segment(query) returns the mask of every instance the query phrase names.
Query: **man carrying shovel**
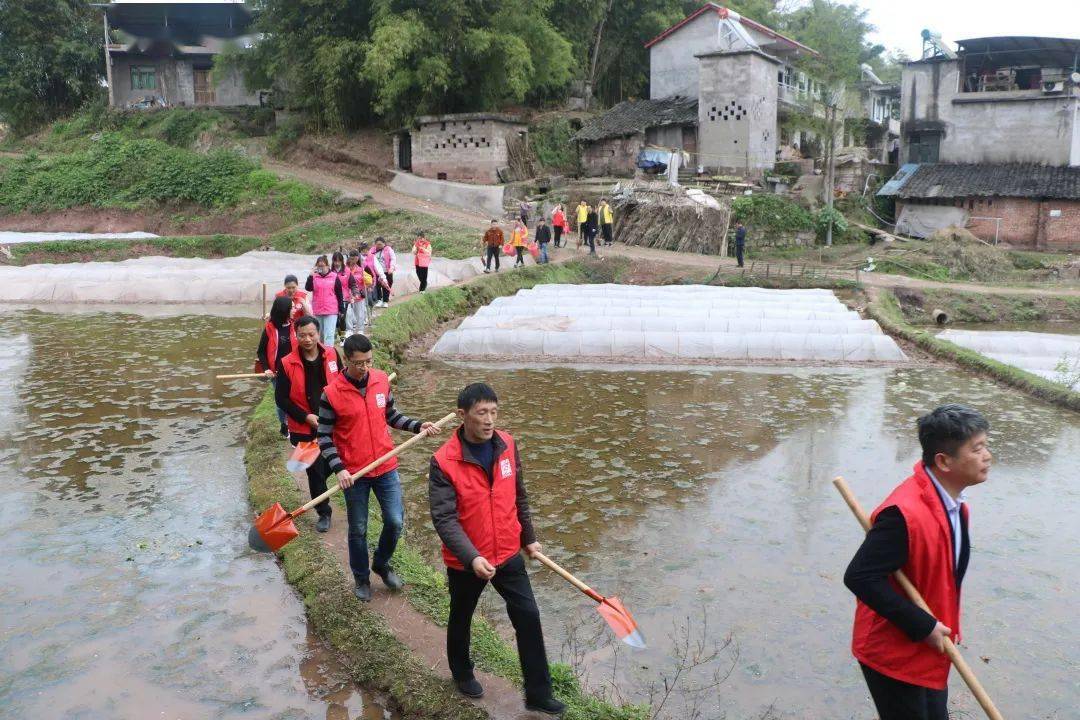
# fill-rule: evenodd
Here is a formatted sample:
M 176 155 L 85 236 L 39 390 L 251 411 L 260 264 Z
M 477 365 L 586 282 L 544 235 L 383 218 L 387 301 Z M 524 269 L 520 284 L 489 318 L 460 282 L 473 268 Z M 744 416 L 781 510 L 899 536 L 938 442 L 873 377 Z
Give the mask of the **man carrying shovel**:
M 319 342 L 320 327 L 316 317 L 305 315 L 295 322 L 297 346 L 280 361 L 280 367 L 275 386 L 275 403 L 285 414 L 290 443 L 294 445 L 315 440 L 319 420 L 313 409 L 318 409 L 325 386 L 342 370 L 336 347 L 328 347 Z M 315 498 L 327 491 L 326 480 L 330 470 L 325 458 L 319 457 L 306 469 L 311 497 Z M 319 517 L 315 527 L 318 532 L 326 532 L 330 529 L 332 509 L 328 498 L 315 507 Z
M 900 484 L 872 514 L 869 532 L 845 573 L 844 582 L 857 597 L 852 646 L 881 720 L 947 720 L 947 683 L 951 660 L 945 653 L 946 639 L 957 640 L 960 633 L 960 587 L 969 561 L 968 508 L 964 501 L 964 489 L 986 481 L 992 460 L 987 443 L 988 422 L 979 412 L 960 404 L 943 405 L 917 420 L 922 457 L 907 480 Z M 923 610 L 901 592 L 892 574 L 901 569 L 924 599 L 930 612 Z
M 457 413 L 463 423 L 432 457 L 429 473 L 429 498 L 433 523 L 443 543 L 443 558 L 447 568 L 450 609 L 447 630 L 447 654 L 452 675 L 459 691 L 468 697 L 481 698 L 484 689 L 474 676 L 470 653 L 470 633 L 472 616 L 480 596 L 489 581 L 503 598 L 515 633 L 524 683 L 526 708 L 554 715 L 562 714 L 566 706 L 554 698 L 539 613 L 521 553 L 522 548 L 531 559 L 542 552 L 533 530 L 519 454 L 512 435 L 495 429 L 499 402 L 492 387 L 476 382 L 464 388 L 458 396 Z
M 317 433 L 320 450 L 343 489 L 347 507 L 349 560 L 355 583 L 354 594 L 363 602 L 371 599 L 367 534 L 369 494 L 373 490 L 379 504 L 384 525 L 370 567 L 380 576 L 388 589 L 398 590 L 405 584 L 389 564 L 403 527 L 404 512 L 401 486 L 397 471 L 398 459 L 392 458 L 361 478 L 353 478 L 352 474 L 394 449 L 390 428 L 434 435 L 441 431 L 438 425 L 409 418 L 396 410 L 387 374 L 373 367 L 372 345 L 366 336 L 357 333 L 344 341 L 345 370 L 328 382 L 321 397 Z

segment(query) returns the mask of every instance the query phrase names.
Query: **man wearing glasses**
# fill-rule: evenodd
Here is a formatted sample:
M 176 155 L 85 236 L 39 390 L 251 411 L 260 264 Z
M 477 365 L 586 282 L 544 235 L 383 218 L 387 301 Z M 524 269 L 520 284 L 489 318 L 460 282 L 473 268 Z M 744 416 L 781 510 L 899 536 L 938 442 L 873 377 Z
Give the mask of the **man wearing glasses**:
M 404 513 L 402 491 L 397 471 L 398 459 L 392 458 L 361 478 L 352 475 L 394 448 L 389 428 L 436 435 L 440 429 L 432 423 L 411 419 L 396 410 L 387 375 L 373 367 L 371 342 L 365 335 L 355 334 L 346 339 L 344 345 L 345 370 L 328 383 L 321 397 L 317 431 L 317 440 L 323 456 L 338 479 L 343 490 L 347 509 L 349 559 L 355 582 L 354 594 L 365 603 L 371 599 L 367 537 L 369 491 L 374 491 L 383 519 L 383 528 L 370 567 L 390 590 L 400 589 L 404 583 L 389 564 L 403 527 Z

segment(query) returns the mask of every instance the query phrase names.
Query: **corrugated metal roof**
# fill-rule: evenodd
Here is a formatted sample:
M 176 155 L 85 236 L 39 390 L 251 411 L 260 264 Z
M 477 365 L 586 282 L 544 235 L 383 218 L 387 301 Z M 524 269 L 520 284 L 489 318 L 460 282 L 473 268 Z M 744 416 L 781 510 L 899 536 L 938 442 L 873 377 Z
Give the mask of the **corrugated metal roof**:
M 573 140 L 589 142 L 608 138 L 632 135 L 643 132 L 648 128 L 669 125 L 679 125 L 696 124 L 698 117 L 698 104 L 696 99 L 677 97 L 658 100 L 641 100 L 621 102 L 606 112 L 587 120 L 579 131 L 573 136 Z
M 972 197 L 1007 197 L 1061 199 L 1080 199 L 1080 167 L 1052 166 L 1029 164 L 943 164 L 916 164 L 914 171 L 905 178 L 898 178 L 910 166 L 906 165 L 878 194 L 893 194 L 902 199 L 957 198 Z M 885 191 L 899 180 L 899 184 L 894 192 Z
M 903 164 L 898 171 L 876 194 L 879 196 L 895 196 L 919 166 L 917 163 Z

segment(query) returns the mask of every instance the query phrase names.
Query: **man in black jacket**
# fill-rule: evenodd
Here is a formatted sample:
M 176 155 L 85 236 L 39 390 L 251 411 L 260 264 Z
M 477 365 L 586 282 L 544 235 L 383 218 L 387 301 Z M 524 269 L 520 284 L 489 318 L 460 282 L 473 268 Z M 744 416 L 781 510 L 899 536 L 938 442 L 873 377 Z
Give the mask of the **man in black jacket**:
M 545 264 L 549 262 L 547 246 L 551 238 L 551 230 L 545 219 L 542 216 L 537 226 L 536 233 L 536 241 L 539 247 L 539 255 L 538 264 Z

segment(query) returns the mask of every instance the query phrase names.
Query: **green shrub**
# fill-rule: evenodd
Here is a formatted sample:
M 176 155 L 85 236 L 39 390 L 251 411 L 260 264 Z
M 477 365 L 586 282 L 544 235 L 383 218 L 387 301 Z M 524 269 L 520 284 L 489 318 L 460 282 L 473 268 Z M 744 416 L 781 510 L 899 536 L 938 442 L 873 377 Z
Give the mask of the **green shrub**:
M 545 121 L 531 128 L 529 134 L 529 143 L 537 159 L 545 169 L 561 171 L 574 171 L 577 166 L 577 156 L 574 144 L 571 138 L 575 131 L 566 118 L 558 118 Z
M 795 202 L 778 195 L 762 193 L 736 197 L 732 202 L 732 211 L 734 218 L 748 225 L 767 230 L 792 232 L 809 231 L 815 228 L 814 217 L 810 212 Z
M 823 207 L 814 215 L 814 220 L 819 238 L 825 238 L 831 222 L 834 235 L 844 235 L 849 229 L 849 225 L 847 220 L 843 214 L 836 208 Z
M 278 125 L 268 141 L 267 146 L 268 151 L 271 156 L 278 157 L 285 153 L 303 134 L 307 124 L 302 117 L 290 117 Z
M 203 155 L 155 140 L 131 140 L 118 133 L 107 133 L 86 149 L 67 154 L 42 157 L 31 154 L 8 165 L 0 177 L 0 208 L 8 212 L 41 211 L 81 206 L 112 207 L 134 207 L 147 203 L 191 203 L 206 208 L 234 207 L 242 200 L 274 199 L 276 209 L 297 214 L 309 213 L 318 204 L 329 205 L 329 196 L 294 181 L 280 181 L 273 175 L 261 170 L 251 161 L 231 151 L 216 151 Z

